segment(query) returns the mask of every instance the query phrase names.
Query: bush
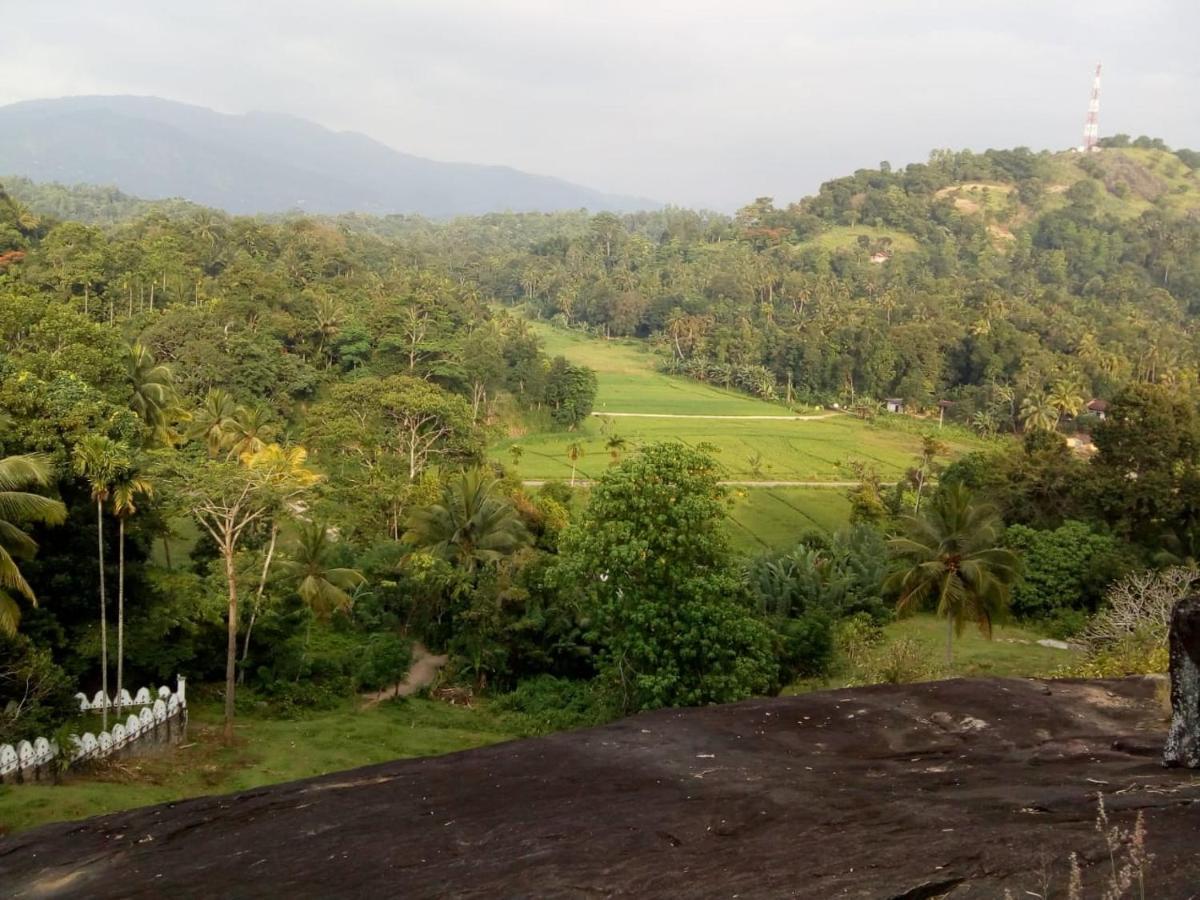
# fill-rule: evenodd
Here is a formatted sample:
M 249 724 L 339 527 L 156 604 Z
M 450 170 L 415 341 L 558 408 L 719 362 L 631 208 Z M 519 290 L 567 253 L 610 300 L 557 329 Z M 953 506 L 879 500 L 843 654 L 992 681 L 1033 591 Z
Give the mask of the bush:
M 780 679 L 785 684 L 798 678 L 820 676 L 828 673 L 834 657 L 834 639 L 832 621 L 823 613 L 815 612 L 795 619 L 783 620 L 775 625 L 779 646 L 777 653 L 780 669 Z
M 928 650 L 917 641 L 907 638 L 887 642 L 870 652 L 856 679 L 860 684 L 903 684 L 936 679 L 943 675 L 941 667 L 931 659 Z
M 362 648 L 355 674 L 358 690 L 377 690 L 394 685 L 403 680 L 411 665 L 411 640 L 391 632 L 371 634 Z
M 529 730 L 533 733 L 545 733 L 600 724 L 618 715 L 616 705 L 610 697 L 602 691 L 597 682 L 567 679 L 548 675 L 539 676 L 521 681 L 513 692 L 496 697 L 492 705 L 499 710 L 516 713 L 527 718 Z
M 63 670 L 54 663 L 48 650 L 36 648 L 29 639 L 19 634 L 10 636 L 0 634 L 0 743 L 10 743 L 53 735 L 60 726 L 78 712 L 73 685 Z

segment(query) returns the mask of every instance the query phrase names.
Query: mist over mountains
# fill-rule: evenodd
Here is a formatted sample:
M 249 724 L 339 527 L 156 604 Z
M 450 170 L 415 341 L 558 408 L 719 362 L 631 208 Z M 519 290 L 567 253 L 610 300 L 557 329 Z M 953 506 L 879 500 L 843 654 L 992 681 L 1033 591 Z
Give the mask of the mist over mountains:
M 508 167 L 441 162 L 405 154 L 357 132 L 336 132 L 297 117 L 258 112 L 232 116 L 196 106 L 150 97 L 90 96 L 21 102 L 0 108 L 0 173 L 25 176 L 34 180 L 113 185 L 128 193 L 150 199 L 178 197 L 238 214 L 269 213 L 297 209 L 314 213 L 361 212 L 377 214 L 414 213 L 435 217 L 505 211 L 578 209 L 624 211 L 657 207 L 654 201 L 602 192 L 555 178 L 526 173 Z

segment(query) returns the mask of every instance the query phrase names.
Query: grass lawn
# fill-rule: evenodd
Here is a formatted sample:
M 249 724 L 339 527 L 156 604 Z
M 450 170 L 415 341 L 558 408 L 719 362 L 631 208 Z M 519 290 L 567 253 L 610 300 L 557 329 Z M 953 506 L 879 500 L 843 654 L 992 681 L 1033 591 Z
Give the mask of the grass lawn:
M 849 521 L 850 505 L 843 488 L 790 488 L 733 488 L 734 503 L 729 516 L 732 542 L 736 549 L 749 553 L 756 553 L 767 549 L 788 548 L 806 533 L 812 531 L 835 532 Z
M 344 707 L 294 720 L 270 719 L 239 713 L 236 743 L 228 748 L 219 741 L 221 709 L 216 705 L 197 704 L 190 707 L 189 742 L 161 755 L 118 760 L 90 774 L 72 773 L 59 785 L 0 786 L 0 834 L 55 821 L 75 819 L 194 796 L 226 793 L 400 758 L 437 755 L 480 746 L 519 737 L 518 726 L 485 708 L 464 709 L 429 700 L 415 698 L 362 710 L 349 700 Z
M 995 626 L 991 641 L 983 636 L 976 627 L 970 626 L 954 640 L 954 661 L 949 674 L 955 676 L 1043 676 L 1052 674 L 1055 670 L 1076 660 L 1076 652 L 1040 646 L 1035 642 L 1045 636 L 1014 625 Z M 888 639 L 908 638 L 927 648 L 930 655 L 940 663 L 944 662 L 946 628 L 945 621 L 928 614 L 901 619 L 885 628 Z
M 593 480 L 602 476 L 613 460 L 605 444 L 613 434 L 626 439 L 627 451 L 651 442 L 680 441 L 693 446 L 707 445 L 724 468 L 724 478 L 733 481 L 835 482 L 854 479 L 845 464 L 854 461 L 872 465 L 885 481 L 897 479 L 912 465 L 920 445 L 921 434 L 936 427 L 908 419 L 867 423 L 846 414 L 810 420 L 648 418 L 604 416 L 609 413 L 727 416 L 792 416 L 793 411 L 782 405 L 658 372 L 659 357 L 642 342 L 631 340 L 607 341 L 534 321 L 532 325 L 550 355 L 560 355 L 596 370 L 598 378 L 597 413 L 573 432 L 548 431 L 508 437 L 491 445 L 490 457 L 511 467 L 510 448 L 520 446 L 522 455 L 514 471 L 524 480 L 570 480 L 573 470 L 565 452 L 569 444 L 579 443 L 585 451 L 576 468 L 577 479 Z M 730 522 L 736 547 L 747 551 L 792 545 L 798 536 L 814 528 L 831 532 L 846 522 L 849 510 L 843 488 L 739 487 Z M 943 436 L 954 454 L 985 445 L 969 434 L 948 428 Z M 802 410 L 802 414 L 823 414 L 822 410 Z
M 906 232 L 894 229 L 882 228 L 864 224 L 852 226 L 838 226 L 827 229 L 809 240 L 802 242 L 799 246 L 816 246 L 831 251 L 842 249 L 852 249 L 858 246 L 858 236 L 864 235 L 875 241 L 884 238 L 890 238 L 892 242 L 891 246 L 894 251 L 908 251 L 917 250 L 917 240 Z
M 925 680 L 958 677 L 1048 677 L 1079 659 L 1078 651 L 1057 649 L 1036 644 L 1045 635 L 1014 625 L 997 625 L 990 640 L 983 636 L 976 627 L 970 626 L 954 639 L 952 664 L 947 666 L 945 660 L 946 623 L 928 612 L 898 620 L 884 627 L 884 645 L 875 648 L 869 655 L 879 660 L 889 659 L 889 649 L 904 640 L 916 645 L 920 674 L 902 680 Z M 829 677 L 802 679 L 787 687 L 783 693 L 792 694 L 816 690 L 833 689 L 881 680 L 878 675 L 871 676 L 872 667 L 869 663 L 860 669 L 844 660 Z

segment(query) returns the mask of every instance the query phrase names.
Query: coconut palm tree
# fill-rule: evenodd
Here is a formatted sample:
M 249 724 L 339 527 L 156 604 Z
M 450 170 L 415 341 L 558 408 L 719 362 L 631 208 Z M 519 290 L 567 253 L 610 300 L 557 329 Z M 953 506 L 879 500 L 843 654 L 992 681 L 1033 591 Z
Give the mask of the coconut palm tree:
M 130 406 L 150 430 L 152 440 L 165 444 L 170 442 L 170 420 L 180 413 L 171 370 L 167 365 L 157 363 L 149 349 L 139 342 L 135 342 L 130 348 L 125 359 L 125 372 L 126 382 L 132 393 Z
M 353 604 L 352 592 L 366 582 L 364 576 L 356 569 L 332 566 L 336 545 L 329 526 L 318 522 L 300 522 L 286 546 L 287 554 L 277 564 L 282 578 L 295 584 L 297 593 L 318 619 L 327 619 L 335 612 L 347 612 Z
M 530 536 L 512 504 L 500 494 L 499 481 L 484 470 L 476 468 L 462 473 L 444 487 L 441 502 L 414 512 L 409 518 L 404 540 L 415 547 L 427 550 L 456 566 L 473 573 L 480 566 L 500 562 L 530 542 Z
M 191 438 L 204 440 L 210 458 L 215 457 L 229 445 L 230 434 L 235 424 L 238 408 L 231 395 L 219 388 L 209 390 L 201 407 L 192 417 L 192 427 L 189 433 Z
M 570 483 L 573 487 L 576 482 L 577 462 L 585 455 L 585 451 L 582 445 L 578 441 L 567 444 L 566 451 L 566 455 L 571 464 L 571 477 Z
M 1076 417 L 1084 406 L 1083 387 L 1076 376 L 1068 376 L 1057 380 L 1052 387 L 1047 399 L 1058 411 L 1061 416 Z
M 255 404 L 250 406 L 239 406 L 227 425 L 225 440 L 230 458 L 240 458 L 248 454 L 256 454 L 263 450 L 277 435 L 277 427 L 272 421 L 271 411 L 264 404 Z
M 111 502 L 112 510 L 118 521 L 119 536 L 118 541 L 118 607 L 117 640 L 116 695 L 118 699 L 118 716 L 123 688 L 125 558 L 125 520 L 138 512 L 136 504 L 139 497 L 153 497 L 153 484 L 131 467 L 117 474 L 111 489 Z
M 1043 430 L 1054 431 L 1057 427 L 1059 416 L 1059 410 L 1050 399 L 1046 393 L 1042 393 L 1026 395 L 1021 404 L 1020 413 L 1023 426 L 1026 431 Z
M 128 467 L 128 459 L 121 446 L 104 435 L 88 435 L 73 450 L 74 472 L 88 480 L 92 499 L 96 504 L 97 515 L 101 662 L 101 683 L 106 702 L 102 709 L 103 727 L 107 729 L 108 673 L 107 625 L 103 528 L 103 507 L 110 497 L 114 484 L 121 478 Z
M 899 593 L 897 608 L 901 614 L 913 612 L 931 599 L 936 605 L 936 613 L 947 620 L 946 651 L 947 663 L 952 662 L 953 638 L 971 620 L 990 638 L 993 621 L 1007 611 L 1010 589 L 1019 572 L 1019 558 L 1011 551 L 998 545 L 1003 524 L 992 507 L 974 503 L 968 490 L 959 483 L 944 487 L 927 506 L 925 515 L 908 517 L 904 521 L 905 535 L 888 540 L 889 550 L 896 567 L 885 582 L 885 589 Z
M 613 433 L 606 441 L 606 448 L 609 452 L 613 465 L 619 462 L 621 454 L 626 448 L 628 444 L 627 440 Z
M 21 610 L 13 594 L 18 594 L 36 606 L 37 600 L 34 592 L 22 574 L 16 560 L 30 558 L 36 553 L 37 545 L 18 523 L 33 522 L 44 524 L 59 524 L 66 519 L 66 508 L 61 502 L 30 492 L 25 488 L 49 486 L 50 480 L 50 467 L 46 457 L 39 455 L 18 455 L 0 459 L 0 633 L 13 635 L 19 625 Z

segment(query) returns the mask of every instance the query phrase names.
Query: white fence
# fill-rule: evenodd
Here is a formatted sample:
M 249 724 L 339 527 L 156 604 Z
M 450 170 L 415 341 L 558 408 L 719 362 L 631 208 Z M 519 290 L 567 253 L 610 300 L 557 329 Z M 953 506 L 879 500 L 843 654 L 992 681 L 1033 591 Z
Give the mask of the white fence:
M 68 766 L 87 760 L 102 759 L 133 745 L 152 738 L 160 744 L 181 733 L 183 729 L 174 727 L 186 723 L 186 680 L 180 675 L 175 693 L 164 685 L 155 693 L 144 687 L 131 697 L 128 691 L 122 691 L 120 703 L 99 691 L 90 702 L 83 693 L 76 694 L 82 713 L 108 708 L 118 710 L 141 708 L 138 712 L 132 713 L 123 721 L 117 721 L 109 730 L 70 736 L 70 754 Z M 27 774 L 34 777 L 60 753 L 58 745 L 52 740 L 40 736 L 33 741 L 21 741 L 16 745 L 0 744 L 0 779 L 26 780 Z

